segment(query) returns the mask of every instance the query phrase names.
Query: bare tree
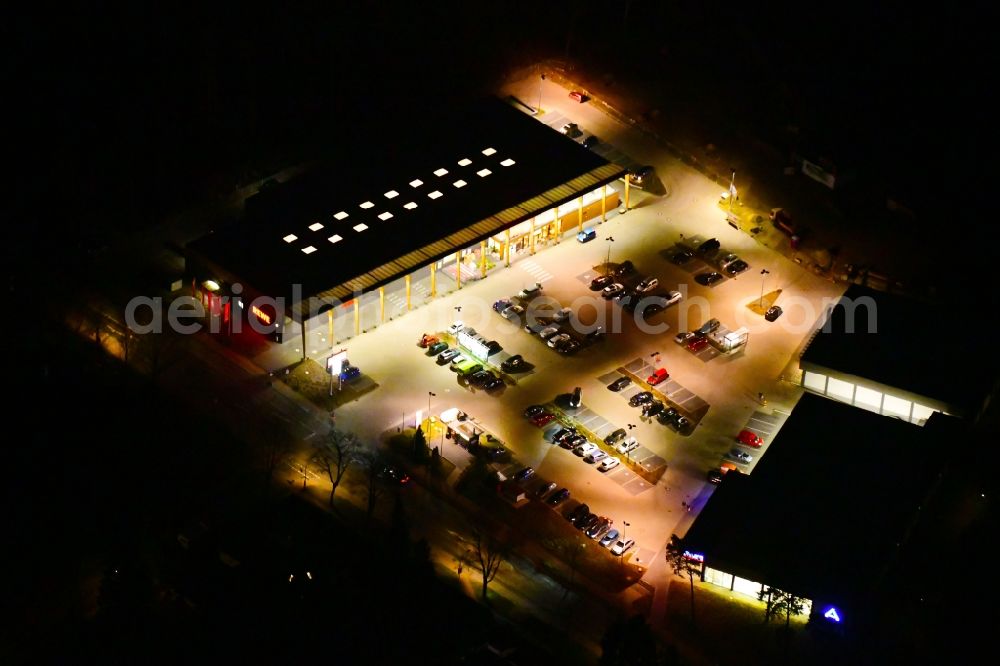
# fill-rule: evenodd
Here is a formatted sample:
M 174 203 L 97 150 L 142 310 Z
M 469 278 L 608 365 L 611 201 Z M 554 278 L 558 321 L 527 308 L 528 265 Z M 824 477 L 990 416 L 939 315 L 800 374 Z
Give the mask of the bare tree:
M 333 507 L 335 494 L 349 467 L 355 462 L 359 445 L 356 435 L 338 430 L 334 428 L 329 431 L 325 437 L 316 442 L 313 454 L 313 463 L 317 469 L 326 474 L 332 485 L 329 497 L 329 505 Z
M 376 450 L 367 450 L 357 456 L 357 459 L 361 464 L 365 471 L 367 484 L 367 517 L 370 520 L 374 512 L 375 507 L 378 501 L 384 494 L 384 487 L 382 483 L 381 475 L 386 463 L 381 453 Z
M 484 533 L 477 529 L 474 531 L 475 541 L 475 554 L 480 566 L 482 578 L 482 600 L 487 601 L 487 592 L 489 583 L 493 581 L 499 569 L 507 554 L 505 545 L 489 534 Z
M 791 616 L 802 613 L 805 606 L 803 599 L 774 587 L 766 586 L 758 594 L 758 599 L 765 603 L 765 611 L 764 624 L 769 623 L 771 619 L 784 615 L 786 631 L 789 627 Z
M 675 533 L 666 547 L 666 559 L 674 574 L 680 577 L 688 577 L 690 584 L 690 598 L 691 618 L 692 626 L 695 622 L 695 603 L 694 584 L 695 576 L 701 577 L 701 565 L 688 557 L 682 541 Z

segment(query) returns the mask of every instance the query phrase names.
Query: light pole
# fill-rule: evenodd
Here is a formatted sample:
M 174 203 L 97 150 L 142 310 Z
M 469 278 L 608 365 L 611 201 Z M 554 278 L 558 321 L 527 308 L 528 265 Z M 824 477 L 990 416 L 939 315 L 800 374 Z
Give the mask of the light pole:
M 759 299 L 758 309 L 762 309 L 762 299 L 764 291 L 764 285 L 766 278 L 765 276 L 771 272 L 766 269 L 762 269 L 760 273 L 762 278 L 762 282 L 760 300 Z
M 735 177 L 736 169 L 731 169 L 731 183 L 729 188 L 729 192 L 728 213 L 731 217 L 732 205 L 733 200 L 736 196 Z
M 630 433 L 632 429 L 633 429 L 637 427 L 635 424 L 627 424 L 627 427 Z M 630 460 L 631 449 L 629 449 L 626 453 L 627 460 Z
M 545 80 L 545 75 L 543 72 L 540 77 L 539 85 L 538 100 L 538 104 L 533 114 L 533 115 L 537 115 L 541 113 L 542 86 L 542 85 Z
M 650 354 L 650 358 L 654 358 L 654 365 L 654 369 L 656 369 L 656 364 L 660 363 L 660 353 L 659 351 L 655 351 Z
M 613 243 L 615 239 L 611 235 L 604 240 L 608 241 L 607 252 L 607 257 L 605 265 L 607 271 L 609 270 L 610 264 L 610 253 L 611 243 Z
M 626 528 L 631 525 L 628 521 L 623 521 L 623 526 L 621 540 L 624 545 L 627 541 L 626 536 Z M 621 564 L 624 560 L 624 549 L 620 555 L 619 554 Z

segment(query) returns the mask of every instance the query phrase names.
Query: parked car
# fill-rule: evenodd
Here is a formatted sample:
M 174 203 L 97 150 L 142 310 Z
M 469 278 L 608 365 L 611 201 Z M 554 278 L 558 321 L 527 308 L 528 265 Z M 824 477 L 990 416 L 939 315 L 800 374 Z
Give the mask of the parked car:
M 654 417 L 663 411 L 665 407 L 663 403 L 659 401 L 655 401 L 644 406 L 642 410 L 643 415 L 650 418 Z
M 664 368 L 657 368 L 652 374 L 648 376 L 646 382 L 650 385 L 657 385 L 669 378 L 669 372 Z
M 691 424 L 690 420 L 686 417 L 681 415 L 676 418 L 674 422 L 674 426 L 678 431 L 682 433 L 686 431 L 690 428 Z
M 589 441 L 578 446 L 573 450 L 574 454 L 580 457 L 584 457 L 591 454 L 593 452 L 598 450 L 598 447 L 594 444 Z
M 545 412 L 545 408 L 541 405 L 531 405 L 524 410 L 523 415 L 527 418 L 533 418 Z
M 437 336 L 425 333 L 421 337 L 418 341 L 417 346 L 421 348 L 426 348 L 440 341 Z
M 384 465 L 377 476 L 388 483 L 393 485 L 404 486 L 410 483 L 411 479 L 407 474 L 395 466 L 389 465 Z
M 622 376 L 612 382 L 607 386 L 608 390 L 615 392 L 619 392 L 633 383 L 630 378 L 625 376 Z
M 356 366 L 351 365 L 345 361 L 339 378 L 343 381 L 347 381 L 358 377 L 361 373 L 360 369 Z
M 556 351 L 565 355 L 571 354 L 579 349 L 582 345 L 576 340 L 570 339 L 556 346 Z
M 658 414 L 656 418 L 661 425 L 673 425 L 676 419 L 680 415 L 676 408 L 672 407 L 668 407 Z
M 697 353 L 704 349 L 708 344 L 708 339 L 704 336 L 696 335 L 687 343 L 687 347 L 691 352 Z
M 506 308 L 511 306 L 512 302 L 508 299 L 504 298 L 498 300 L 493 303 L 492 307 L 494 311 L 498 313 L 502 313 Z
M 677 344 L 684 345 L 693 338 L 695 334 L 690 331 L 682 331 L 675 335 L 674 340 Z
M 602 472 L 606 472 L 611 470 L 619 466 L 620 462 L 619 458 L 611 457 L 607 457 L 597 466 L 598 471 Z
M 531 418 L 533 424 L 538 427 L 541 427 L 547 424 L 556 418 L 555 415 L 548 412 L 543 412 L 543 413 Z
M 510 321 L 519 320 L 523 315 L 525 311 L 524 307 L 520 305 L 515 304 L 509 306 L 502 311 L 501 314 L 504 318 Z
M 427 356 L 436 356 L 445 351 L 449 348 L 448 344 L 442 341 L 440 341 L 429 346 L 426 353 Z
M 565 513 L 565 516 L 568 521 L 575 524 L 580 519 L 590 515 L 589 506 L 586 504 L 582 503 Z
M 713 271 L 711 272 L 702 273 L 695 276 L 695 282 L 704 286 L 711 286 L 722 280 L 724 278 L 719 272 Z
M 598 539 L 610 526 L 610 519 L 603 517 L 599 517 L 597 521 L 585 531 L 586 536 L 592 539 Z
M 518 294 L 517 296 L 522 299 L 529 299 L 540 294 L 542 290 L 542 285 L 536 281 L 535 285 L 523 288 Z
M 648 293 L 657 287 L 659 283 L 657 278 L 653 277 L 647 277 L 640 281 L 635 287 L 635 291 L 639 293 Z
M 736 438 L 739 443 L 752 448 L 760 448 L 763 443 L 763 438 L 755 433 L 747 429 L 743 429 Z
M 611 284 L 615 281 L 612 275 L 599 275 L 592 280 L 590 284 L 590 291 L 598 291 Z
M 464 364 L 470 360 L 468 357 L 461 353 L 452 358 L 450 365 L 450 369 L 453 371 L 457 371 L 458 367 Z
M 489 379 L 483 384 L 482 388 L 487 391 L 493 391 L 505 385 L 504 380 L 494 375 L 493 377 Z
M 539 332 L 539 337 L 544 340 L 554 336 L 560 333 L 559 327 L 555 326 L 550 326 L 543 329 Z
M 607 435 L 604 439 L 604 443 L 609 446 L 614 446 L 623 440 L 627 435 L 626 429 L 620 428 Z
M 665 307 L 675 304 L 681 301 L 683 296 L 681 292 L 676 290 L 672 290 L 667 293 Z
M 724 270 L 731 276 L 736 276 L 748 270 L 749 266 L 745 261 L 738 259 L 727 266 Z
M 587 439 L 586 436 L 578 433 L 575 433 L 559 441 L 560 445 L 567 449 L 572 450 L 577 448 L 587 443 Z
M 620 539 L 615 542 L 611 549 L 613 555 L 620 556 L 629 550 L 634 546 L 634 540 L 630 538 L 626 539 Z
M 609 299 L 613 298 L 624 291 L 625 289 L 624 285 L 616 282 L 609 285 L 602 290 L 601 294 L 604 299 Z
M 608 453 L 596 448 L 584 457 L 584 462 L 591 464 L 602 461 L 607 457 Z
M 539 485 L 535 490 L 535 497 L 539 499 L 543 498 L 543 497 L 554 489 L 555 489 L 557 484 L 554 482 L 547 482 Z
M 726 269 L 728 265 L 738 260 L 740 258 L 734 253 L 727 253 L 720 258 L 717 262 L 718 266 L 722 269 Z
M 579 243 L 586 243 L 596 239 L 597 235 L 596 230 L 592 228 L 587 228 L 582 230 L 578 233 L 576 237 Z
M 652 177 L 654 172 L 654 168 L 648 165 L 644 165 L 631 170 L 628 174 L 628 178 L 631 185 L 641 188 L 648 184 L 648 182 Z
M 535 470 L 531 466 L 525 467 L 519 470 L 513 475 L 513 479 L 520 482 L 524 481 L 530 478 L 535 474 Z
M 485 385 L 487 381 L 488 381 L 494 377 L 493 373 L 488 370 L 481 370 L 470 375 L 468 379 L 470 384 L 477 387 L 481 387 Z
M 565 488 L 561 488 L 550 495 L 546 501 L 550 506 L 555 506 L 563 502 L 568 499 L 570 495 L 570 491 Z
M 570 98 L 579 103 L 583 103 L 588 101 L 589 97 L 585 93 L 578 91 L 572 91 L 568 94 Z
M 748 453 L 736 448 L 734 448 L 729 451 L 728 456 L 729 457 L 742 463 L 747 464 L 752 461 L 752 456 Z
M 591 528 L 595 526 L 600 520 L 600 516 L 590 512 L 586 517 L 577 520 L 575 524 L 577 528 L 585 533 Z
M 715 331 L 719 328 L 721 324 L 719 320 L 715 318 L 712 318 L 707 321 L 700 327 L 695 332 L 701 334 L 706 335 Z
M 770 322 L 774 322 L 778 318 L 780 317 L 783 312 L 782 308 L 780 306 L 772 305 L 766 312 L 764 316 L 765 319 Z
M 555 348 L 571 339 L 570 335 L 563 333 L 559 333 L 548 338 L 547 345 L 551 348 Z
M 690 251 L 685 249 L 686 250 L 681 250 L 673 254 L 671 258 L 671 261 L 678 265 L 683 265 L 687 263 L 694 258 L 694 254 Z
M 448 327 L 448 333 L 452 335 L 456 335 L 465 328 L 464 322 L 460 320 L 456 320 L 453 324 Z
M 610 528 L 600 540 L 600 546 L 606 548 L 616 542 L 620 534 L 618 530 L 614 528 Z
M 576 435 L 577 433 L 576 429 L 572 427 L 564 427 L 555 433 L 553 437 L 553 442 L 556 443 L 561 444 L 563 441 Z
M 716 469 L 708 470 L 707 479 L 710 483 L 714 484 L 718 484 L 722 482 L 723 475 L 721 471 Z
M 575 138 L 581 136 L 582 132 L 576 123 L 566 123 L 561 129 L 562 133 L 571 138 Z
M 564 307 L 554 314 L 552 318 L 553 322 L 561 323 L 569 320 L 573 313 L 572 309 L 568 307 Z
M 591 149 L 600 143 L 600 141 L 598 137 L 594 135 L 590 135 L 583 140 L 582 145 L 586 148 Z
M 633 263 L 629 260 L 625 260 L 614 269 L 613 275 L 617 277 L 622 277 L 630 274 L 636 271 Z
M 459 350 L 456 348 L 449 348 L 439 353 L 435 362 L 439 365 L 444 365 L 450 362 L 460 354 Z
M 627 454 L 641 446 L 635 438 L 636 437 L 630 437 L 618 444 L 615 448 L 616 451 L 622 454 Z
M 642 391 L 632 396 L 629 401 L 629 406 L 636 407 L 652 402 L 654 398 L 651 392 L 647 391 Z
M 501 370 L 510 373 L 523 371 L 526 367 L 526 363 L 521 355 L 517 354 L 505 359 L 501 364 Z
M 720 249 L 721 245 L 720 241 L 716 238 L 710 238 L 698 246 L 698 252 L 703 255 L 709 254 Z

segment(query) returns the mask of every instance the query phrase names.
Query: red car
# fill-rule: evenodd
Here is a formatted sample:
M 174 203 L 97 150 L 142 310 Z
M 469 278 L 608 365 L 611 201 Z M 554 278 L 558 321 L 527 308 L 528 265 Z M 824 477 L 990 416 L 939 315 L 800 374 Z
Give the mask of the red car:
M 544 412 L 531 418 L 532 423 L 538 427 L 541 427 L 549 423 L 556 418 L 552 413 Z
M 763 443 L 763 438 L 749 430 L 743 430 L 738 435 L 737 440 L 739 443 L 752 448 L 760 448 Z
M 687 343 L 687 348 L 691 351 L 696 353 L 701 351 L 703 349 L 708 345 L 708 339 L 703 336 L 696 336 Z
M 417 344 L 418 347 L 422 348 L 426 348 L 440 341 L 438 337 L 433 335 L 427 334 L 426 333 L 422 335 Z
M 647 384 L 652 386 L 660 383 L 669 378 L 669 374 L 665 368 L 659 368 L 654 371 L 646 380 Z
M 589 98 L 587 95 L 579 91 L 573 91 L 569 93 L 570 98 L 580 103 L 586 102 Z

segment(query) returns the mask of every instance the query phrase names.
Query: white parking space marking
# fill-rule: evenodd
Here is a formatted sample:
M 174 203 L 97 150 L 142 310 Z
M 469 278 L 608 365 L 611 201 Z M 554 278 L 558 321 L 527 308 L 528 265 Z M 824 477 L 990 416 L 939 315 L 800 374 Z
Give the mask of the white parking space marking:
M 543 283 L 553 278 L 553 275 L 532 259 L 526 259 L 517 263 L 517 266 L 532 275 L 539 283 Z

